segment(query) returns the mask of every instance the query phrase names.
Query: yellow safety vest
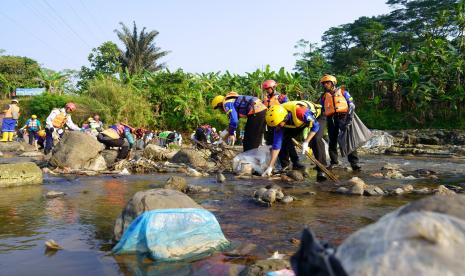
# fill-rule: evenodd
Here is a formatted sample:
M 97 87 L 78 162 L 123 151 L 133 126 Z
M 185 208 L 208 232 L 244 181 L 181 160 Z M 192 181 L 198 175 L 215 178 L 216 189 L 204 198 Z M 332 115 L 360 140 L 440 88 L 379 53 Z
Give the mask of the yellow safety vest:
M 305 123 L 297 117 L 297 116 L 296 112 L 298 107 L 302 106 L 308 108 L 315 115 L 315 119 L 319 117 L 321 113 L 321 105 L 315 104 L 309 101 L 292 101 L 281 104 L 282 108 L 283 107 L 289 112 L 291 112 L 292 118 L 294 124 L 293 125 L 289 125 L 285 124 L 284 127 L 289 128 L 297 128 L 304 127 Z M 313 126 L 310 123 L 309 127 Z

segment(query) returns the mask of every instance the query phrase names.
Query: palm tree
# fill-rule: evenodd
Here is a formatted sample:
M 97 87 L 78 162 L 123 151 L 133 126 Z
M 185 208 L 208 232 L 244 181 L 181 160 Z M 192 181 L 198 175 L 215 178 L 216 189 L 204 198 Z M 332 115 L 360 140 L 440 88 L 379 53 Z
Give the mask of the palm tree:
M 69 81 L 68 78 L 68 74 L 66 74 L 59 72 L 55 72 L 51 70 L 45 69 L 43 69 L 38 72 L 39 74 L 38 81 L 45 87 L 47 92 L 53 93 L 61 95 L 63 93 L 65 84 Z
M 128 69 L 130 74 L 136 74 L 141 73 L 145 70 L 150 71 L 157 71 L 165 67 L 165 63 L 159 63 L 158 60 L 170 53 L 167 51 L 161 51 L 161 48 L 156 46 L 154 40 L 159 33 L 158 31 L 154 30 L 147 32 L 145 27 L 138 33 L 137 27 L 135 22 L 133 22 L 133 28 L 132 32 L 126 25 L 120 22 L 121 30 L 115 30 L 118 37 L 126 47 L 125 51 L 121 51 L 122 61 L 123 67 Z

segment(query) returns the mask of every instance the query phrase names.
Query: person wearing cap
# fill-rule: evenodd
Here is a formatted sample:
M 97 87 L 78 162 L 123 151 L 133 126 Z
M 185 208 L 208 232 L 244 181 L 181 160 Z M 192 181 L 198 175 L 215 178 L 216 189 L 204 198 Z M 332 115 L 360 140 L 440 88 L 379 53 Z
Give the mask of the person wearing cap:
M 310 131 L 302 143 L 302 154 L 305 154 L 310 146 L 312 148 L 313 154 L 318 161 L 326 166 L 326 159 L 323 138 L 323 132 L 321 126 L 324 122 L 321 117 L 321 106 L 312 102 L 306 101 L 291 101 L 280 105 L 276 105 L 269 108 L 266 114 L 266 121 L 267 125 L 274 127 L 274 134 L 270 161 L 267 168 L 262 176 L 271 176 L 275 163 L 279 158 L 282 168 L 289 166 L 289 157 L 293 164 L 293 170 L 298 170 L 305 169 L 305 166 L 299 162 L 299 158 L 292 139 L 297 137 L 302 133 L 305 128 L 310 128 Z M 322 181 L 326 180 L 326 175 L 317 166 L 317 180 Z
M 329 143 L 329 155 L 331 159 L 329 169 L 331 169 L 339 164 L 338 159 L 338 154 L 337 149 L 339 132 L 346 129 L 351 123 L 353 119 L 355 107 L 352 96 L 349 93 L 343 86 L 339 87 L 336 87 L 337 83 L 336 77 L 331 75 L 326 74 L 319 80 L 324 91 L 320 99 L 320 102 L 323 108 L 323 112 L 327 120 L 327 124 Z M 359 164 L 359 158 L 356 149 L 353 152 L 349 153 L 347 157 L 353 171 L 360 171 L 361 167 Z
M 45 148 L 44 153 L 47 154 L 51 151 L 54 145 L 53 134 L 56 133 L 60 138 L 63 134 L 65 125 L 70 129 L 75 131 L 79 131 L 82 129 L 72 121 L 71 114 L 73 112 L 76 110 L 76 106 L 73 102 L 68 102 L 64 108 L 54 108 L 49 115 L 46 120 L 46 124 L 45 128 L 46 134 Z
M 41 125 L 39 120 L 38 120 L 36 115 L 32 115 L 31 118 L 28 119 L 25 124 L 21 129 L 27 129 L 28 134 L 29 138 L 29 144 L 32 145 L 36 142 L 37 138 L 37 134 L 40 129 L 41 131 Z
M 129 155 L 130 150 L 135 143 L 134 134 L 137 130 L 126 124 L 121 123 L 110 126 L 108 129 L 104 130 L 97 135 L 97 140 L 108 148 L 111 147 L 117 147 L 119 148 L 116 160 L 121 160 L 126 159 Z
M 226 113 L 229 119 L 229 137 L 233 136 L 239 124 L 239 117 L 247 118 L 244 135 L 243 144 L 243 151 L 246 151 L 257 148 L 261 145 L 266 123 L 265 124 L 266 107 L 261 100 L 253 96 L 241 95 L 231 90 L 226 96 L 219 95 L 215 96 L 211 102 L 211 107 L 214 109 L 218 109 Z
M 98 134 L 103 131 L 102 127 L 103 125 L 101 121 L 94 120 L 96 116 L 98 120 L 99 118 L 97 114 L 94 118 L 91 117 L 87 119 L 88 125 L 88 130 L 91 135 L 95 137 L 97 137 Z
M 36 150 L 40 150 L 45 148 L 45 145 L 46 133 L 44 129 L 42 129 L 38 131 L 37 135 L 36 146 Z
M 16 99 L 12 99 L 10 104 L 5 106 L 4 110 L 3 108 L 4 117 L 2 121 L 2 137 L 1 142 L 9 142 L 13 141 L 13 137 L 15 132 L 15 130 L 20 113 L 20 109 L 18 105 L 19 101 Z

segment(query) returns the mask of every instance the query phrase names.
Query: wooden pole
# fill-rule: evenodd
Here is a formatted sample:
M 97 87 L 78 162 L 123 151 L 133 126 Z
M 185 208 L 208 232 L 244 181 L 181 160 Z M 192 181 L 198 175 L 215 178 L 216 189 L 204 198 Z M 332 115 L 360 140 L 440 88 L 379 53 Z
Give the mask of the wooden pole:
M 307 150 L 305 154 L 309 159 L 325 173 L 327 174 L 329 178 L 335 182 L 339 182 L 339 179 L 322 164 Z M 299 142 L 293 138 L 292 139 L 292 140 L 295 146 L 296 146 L 301 152 L 302 148 Z

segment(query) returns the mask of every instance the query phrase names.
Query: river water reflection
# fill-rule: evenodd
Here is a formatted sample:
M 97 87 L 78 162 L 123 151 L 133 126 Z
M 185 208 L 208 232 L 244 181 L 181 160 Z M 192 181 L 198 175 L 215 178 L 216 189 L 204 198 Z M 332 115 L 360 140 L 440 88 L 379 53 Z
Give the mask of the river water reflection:
M 0 196 L 0 270 L 2 275 L 97 275 L 136 274 L 165 275 L 169 273 L 177 275 L 237 274 L 249 259 L 233 259 L 220 254 L 198 261 L 183 263 L 157 264 L 147 259 L 140 259 L 135 256 L 111 256 L 113 223 L 131 196 L 138 191 L 162 186 L 169 174 L 115 177 L 110 176 L 90 177 L 46 177 L 44 185 L 2 189 Z M 300 200 L 288 205 L 277 205 L 270 208 L 259 207 L 250 201 L 251 195 L 256 188 L 270 183 L 262 180 L 234 180 L 229 176 L 226 184 L 216 184 L 213 178 L 188 178 L 189 183 L 206 186 L 213 191 L 209 194 L 195 195 L 191 197 L 215 214 L 226 236 L 234 245 L 253 243 L 258 246 L 253 253 L 255 258 L 267 258 L 276 250 L 291 255 L 298 248 L 289 240 L 299 237 L 303 227 L 308 224 L 319 237 L 337 245 L 353 232 L 400 206 L 419 197 L 417 196 L 379 197 L 356 197 L 339 195 L 325 192 L 311 182 L 296 185 L 276 183 L 283 186 L 285 193 L 296 196 Z M 465 166 L 463 161 L 453 161 L 441 159 L 410 159 L 379 156 L 365 157 L 364 171 L 360 176 L 370 184 L 393 186 L 402 184 L 406 181 L 378 179 L 368 176 L 386 162 L 399 163 L 407 172 L 419 168 L 430 169 L 439 172 L 440 180 L 410 180 L 409 184 L 419 187 L 436 186 L 440 183 L 465 185 Z M 55 253 L 45 251 L 44 242 L 49 239 L 57 241 L 64 249 Z M 65 198 L 45 199 L 43 195 L 50 190 L 66 192 Z M 350 177 L 349 173 L 342 173 L 342 178 Z M 317 195 L 311 195 L 309 191 L 314 191 Z

